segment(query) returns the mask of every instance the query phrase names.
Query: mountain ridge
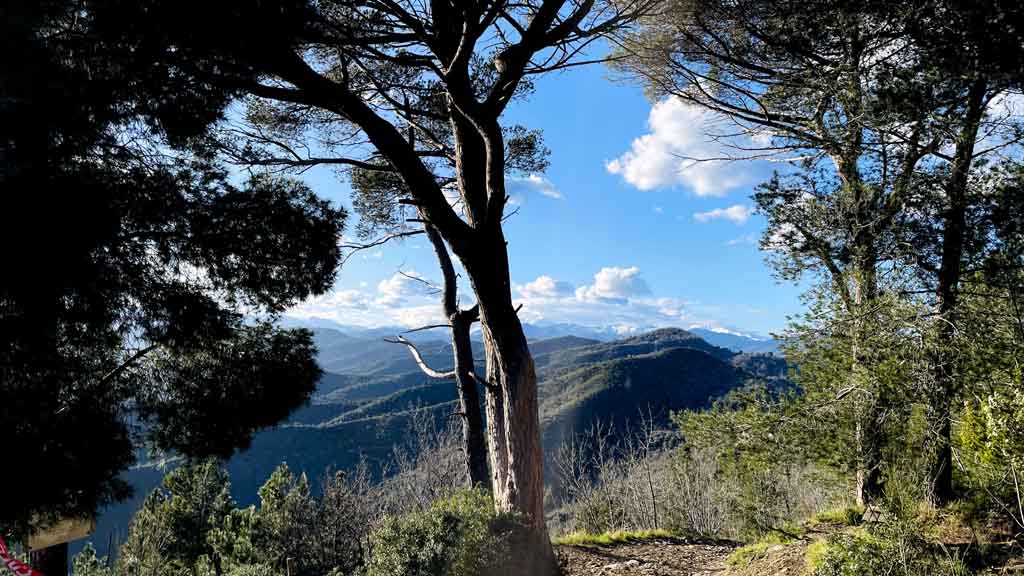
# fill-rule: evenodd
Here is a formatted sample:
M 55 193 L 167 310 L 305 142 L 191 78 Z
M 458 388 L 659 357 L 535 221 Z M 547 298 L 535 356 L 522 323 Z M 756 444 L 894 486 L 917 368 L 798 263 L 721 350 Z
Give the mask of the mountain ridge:
M 418 368 L 405 347 L 377 340 L 378 331 L 366 337 L 348 334 L 332 326 L 303 325 L 312 330 L 325 373 L 309 404 L 292 414 L 286 422 L 257 434 L 250 449 L 234 456 L 226 464 L 231 475 L 233 496 L 243 506 L 255 503 L 257 489 L 276 466 L 285 460 L 296 473 L 306 472 L 315 489 L 327 468 L 346 469 L 363 459 L 381 465 L 392 456 L 392 446 L 403 439 L 412 413 L 425 410 L 440 423 L 457 411 L 457 393 L 453 382 L 427 378 Z M 657 415 L 659 424 L 666 424 L 670 411 L 702 407 L 757 374 L 784 374 L 782 359 L 769 354 L 738 353 L 706 341 L 695 332 L 678 328 L 664 328 L 611 341 L 575 335 L 562 335 L 530 342 L 537 367 L 542 435 L 547 454 L 569 433 L 583 430 L 598 418 L 624 427 L 645 410 Z M 144 465 L 125 476 L 141 492 L 128 504 L 114 506 L 98 518 L 96 546 L 102 548 L 112 530 L 123 533 L 139 500 L 163 475 Z M 416 343 L 427 363 L 439 370 L 451 369 L 451 342 L 419 336 Z M 482 363 L 482 342 L 474 341 L 476 361 Z

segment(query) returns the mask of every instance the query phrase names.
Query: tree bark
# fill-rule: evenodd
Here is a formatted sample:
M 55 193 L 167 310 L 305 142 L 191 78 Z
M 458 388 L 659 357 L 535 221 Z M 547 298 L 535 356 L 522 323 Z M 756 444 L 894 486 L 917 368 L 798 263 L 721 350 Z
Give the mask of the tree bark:
M 462 260 L 478 298 L 487 362 L 487 432 L 491 453 L 493 498 L 498 511 L 521 513 L 527 527 L 524 544 L 528 547 L 517 569 L 524 574 L 548 574 L 554 571 L 554 557 L 547 531 L 544 513 L 543 457 L 538 410 L 537 380 L 533 362 L 522 327 L 511 299 L 507 252 L 500 226 L 486 227 L 489 237 L 481 238 L 479 252 L 463 256 Z
M 451 317 L 452 327 L 452 342 L 455 359 L 455 373 L 462 415 L 464 450 L 470 484 L 474 487 L 489 485 L 486 449 L 480 401 L 474 374 L 474 363 L 470 333 L 471 319 L 464 314 L 457 313 Z
M 957 390 L 955 371 L 945 356 L 953 348 L 956 332 L 955 314 L 962 275 L 968 201 L 968 177 L 974 154 L 979 125 L 985 109 L 986 80 L 979 78 L 972 83 L 968 93 L 965 119 L 959 136 L 945 189 L 946 210 L 943 215 L 942 251 L 937 286 L 937 304 L 938 320 L 936 356 L 932 364 L 935 389 L 935 405 L 933 409 L 938 422 L 939 449 L 933 472 L 933 496 L 937 505 L 949 503 L 954 497 L 952 470 L 952 409 Z
M 856 500 L 859 506 L 866 507 L 882 496 L 881 461 L 881 436 L 883 423 L 880 416 L 880 407 L 883 402 L 881 389 L 871 382 L 872 377 L 865 343 L 870 325 L 871 307 L 877 297 L 877 278 L 876 271 L 877 259 L 874 236 L 863 229 L 855 242 L 855 250 L 859 252 L 853 272 L 853 310 L 849 311 L 852 315 L 851 385 L 865 390 L 857 416 L 855 436 L 857 456 L 857 473 Z

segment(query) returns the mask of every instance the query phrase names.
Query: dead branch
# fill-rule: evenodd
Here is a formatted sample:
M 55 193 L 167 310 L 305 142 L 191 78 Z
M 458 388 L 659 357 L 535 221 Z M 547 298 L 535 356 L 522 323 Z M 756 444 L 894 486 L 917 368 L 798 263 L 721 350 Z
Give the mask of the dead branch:
M 384 338 L 386 342 L 397 344 L 402 344 L 408 347 L 417 364 L 424 373 L 429 377 L 439 379 L 450 379 L 454 378 L 456 374 L 454 370 L 446 372 L 440 372 L 428 366 L 415 345 L 404 337 L 400 335 L 393 339 Z

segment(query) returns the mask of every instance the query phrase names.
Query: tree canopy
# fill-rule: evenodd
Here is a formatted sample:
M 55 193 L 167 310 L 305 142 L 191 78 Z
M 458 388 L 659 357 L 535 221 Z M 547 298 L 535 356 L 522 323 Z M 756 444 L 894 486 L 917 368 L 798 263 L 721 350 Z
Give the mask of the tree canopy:
M 90 514 L 100 505 L 125 496 L 129 488 L 117 476 L 135 461 L 140 446 L 192 456 L 226 455 L 246 446 L 254 431 L 273 424 L 306 401 L 320 375 L 310 332 L 275 328 L 272 317 L 294 303 L 331 287 L 339 261 L 338 241 L 346 215 L 297 181 L 269 176 L 238 179 L 192 144 L 223 115 L 232 92 L 169 73 L 152 47 L 101 40 L 103 24 L 91 8 L 64 1 L 28 2 L 6 2 L 0 15 L 4 52 L 19 55 L 0 63 L 0 185 L 6 195 L 0 230 L 11 266 L 0 288 L 0 431 L 5 440 L 8 471 L 0 531 L 21 535 L 60 516 Z

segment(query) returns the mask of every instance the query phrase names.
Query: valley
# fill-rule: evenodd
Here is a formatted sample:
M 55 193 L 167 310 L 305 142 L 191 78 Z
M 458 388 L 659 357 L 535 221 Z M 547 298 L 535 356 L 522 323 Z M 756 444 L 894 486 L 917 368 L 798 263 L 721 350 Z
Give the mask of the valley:
M 257 502 L 257 490 L 280 462 L 286 462 L 294 472 L 307 474 L 315 492 L 328 470 L 351 469 L 364 458 L 376 474 L 392 455 L 394 446 L 405 440 L 413 413 L 425 411 L 441 426 L 458 410 L 454 382 L 430 379 L 420 372 L 406 348 L 382 341 L 388 329 L 365 331 L 305 324 L 313 329 L 320 364 L 325 371 L 309 404 L 294 412 L 286 422 L 257 434 L 248 450 L 236 454 L 225 465 L 231 476 L 233 498 L 243 507 Z M 531 347 L 539 377 L 540 411 L 543 443 L 548 456 L 566 436 L 584 430 L 597 420 L 625 428 L 643 415 L 652 416 L 658 425 L 667 425 L 670 411 L 702 407 L 756 375 L 762 380 L 785 382 L 786 362 L 772 353 L 732 350 L 708 342 L 718 334 L 705 330 L 705 337 L 677 328 L 666 328 L 616 340 L 603 340 L 566 333 L 576 327 L 563 325 L 534 331 L 551 337 L 532 340 Z M 92 541 L 101 555 L 126 535 L 128 522 L 143 499 L 178 462 L 173 459 L 164 463 L 144 462 L 123 475 L 136 491 L 132 499 L 106 508 L 98 518 Z M 410 334 L 428 365 L 440 370 L 451 369 L 451 347 L 440 330 Z M 766 342 L 731 335 L 727 342 L 762 350 Z M 482 342 L 474 341 L 475 358 L 482 364 Z M 76 542 L 72 554 L 87 541 Z M 595 336 L 596 331 L 577 330 Z

